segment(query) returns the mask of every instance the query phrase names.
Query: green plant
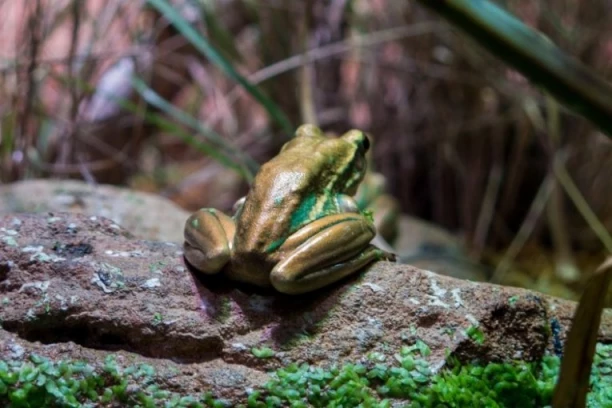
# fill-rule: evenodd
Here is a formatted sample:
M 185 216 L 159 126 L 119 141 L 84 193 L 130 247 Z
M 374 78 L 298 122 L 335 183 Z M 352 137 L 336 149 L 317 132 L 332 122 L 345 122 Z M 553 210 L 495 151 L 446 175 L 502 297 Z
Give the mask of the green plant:
M 410 407 L 461 407 L 470 406 L 493 407 L 540 407 L 549 405 L 559 368 L 559 357 L 547 356 L 542 361 L 530 363 L 516 362 L 482 364 L 462 364 L 453 358 L 440 372 L 434 374 L 427 363 L 422 359 L 423 353 L 428 354 L 430 350 L 422 343 L 404 347 L 395 355 L 393 364 L 380 362 L 378 357 L 363 364 L 347 364 L 328 368 L 314 367 L 307 364 L 289 366 L 276 372 L 266 387 L 267 392 L 256 391 L 249 396 L 248 407 L 277 407 L 284 406 L 307 407 L 369 406 L 384 407 L 391 406 L 391 399 L 411 400 Z M 594 370 L 591 378 L 592 390 L 589 396 L 590 407 L 606 407 L 612 405 L 612 359 L 612 346 L 599 344 Z
M 237 82 L 255 98 L 266 110 L 272 119 L 276 121 L 286 133 L 291 134 L 293 130 L 293 126 L 283 112 L 277 105 L 237 71 L 235 67 L 192 26 L 176 9 L 171 3 L 165 0 L 148 0 L 148 4 L 156 9 L 165 16 L 184 37 L 199 51 L 208 58 L 211 62 L 217 66 L 230 78 Z
M 559 368 L 559 357 L 548 356 L 537 362 L 514 362 L 479 364 L 465 364 L 451 358 L 445 367 L 434 373 L 424 358 L 431 352 L 426 344 L 420 341 L 410 346 L 403 346 L 392 358 L 379 353 L 373 353 L 362 362 L 326 367 L 292 364 L 271 374 L 271 379 L 263 388 L 250 391 L 236 407 L 328 407 L 351 406 L 390 407 L 392 399 L 407 401 L 409 407 L 459 407 L 470 406 L 493 407 L 541 407 L 549 404 Z M 210 391 L 199 395 L 183 395 L 165 390 L 155 384 L 157 373 L 151 365 L 140 364 L 123 367 L 110 355 L 101 367 L 80 361 L 52 361 L 33 354 L 28 359 L 21 361 L 0 361 L 0 405 L 9 408 L 26 407 L 75 407 L 99 405 L 133 407 L 232 407 L 229 401 L 217 398 Z M 612 403 L 612 346 L 598 344 L 591 377 L 591 391 L 588 397 L 589 408 L 609 407 Z
M 470 326 L 466 331 L 467 336 L 476 343 L 480 345 L 482 345 L 483 344 L 485 340 L 485 336 L 481 329 L 477 326 Z
M 264 347 L 260 348 L 252 348 L 251 353 L 258 358 L 269 358 L 274 356 L 275 354 L 274 350 L 268 347 Z
M 24 361 L 0 361 L 0 404 L 9 408 L 48 407 L 78 407 L 96 404 L 121 404 L 121 406 L 133 406 L 156 407 L 162 403 L 167 407 L 205 406 L 201 401 L 205 401 L 205 397 L 185 396 L 159 389 L 153 382 L 156 373 L 152 366 L 144 364 L 135 365 L 124 368 L 120 367 L 112 356 L 108 357 L 102 367 L 96 367 L 83 361 L 64 361 L 54 362 L 34 354 Z
M 164 319 L 162 314 L 158 312 L 155 312 L 153 316 L 153 324 L 156 325 L 162 324 Z
M 610 137 L 612 137 L 612 86 L 581 63 L 565 53 L 540 32 L 533 30 L 500 7 L 488 0 L 459 0 L 437 1 L 420 0 L 420 3 L 432 9 L 463 30 L 490 52 L 517 69 L 534 83 L 540 86 L 568 107 L 591 121 Z

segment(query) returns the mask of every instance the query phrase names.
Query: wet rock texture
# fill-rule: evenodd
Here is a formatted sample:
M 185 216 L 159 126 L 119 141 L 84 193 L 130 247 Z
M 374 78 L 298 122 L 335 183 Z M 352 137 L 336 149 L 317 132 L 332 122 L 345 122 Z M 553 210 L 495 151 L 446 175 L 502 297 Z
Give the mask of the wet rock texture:
M 525 290 L 454 279 L 404 265 L 380 262 L 360 274 L 322 291 L 300 296 L 287 296 L 227 281 L 222 276 L 203 278 L 184 263 L 180 245 L 136 240 L 125 230 L 108 219 L 63 213 L 6 215 L 0 219 L 0 359 L 18 359 L 34 352 L 53 359 L 83 359 L 96 363 L 113 353 L 122 364 L 145 362 L 156 367 L 164 387 L 183 393 L 210 391 L 224 398 L 244 398 L 246 388 L 259 386 L 268 379 L 268 372 L 293 362 L 306 362 L 317 365 L 359 361 L 372 350 L 391 356 L 403 345 L 422 339 L 433 352 L 429 358 L 434 366 L 442 366 L 447 351 L 463 360 L 479 359 L 483 361 L 515 359 L 536 360 L 546 353 L 560 353 L 575 304 Z M 600 330 L 600 341 L 612 342 L 612 312 L 606 309 Z M 252 351 L 254 347 L 268 347 L 276 352 L 272 358 L 257 358 Z M 475 332 L 485 341 L 475 341 Z

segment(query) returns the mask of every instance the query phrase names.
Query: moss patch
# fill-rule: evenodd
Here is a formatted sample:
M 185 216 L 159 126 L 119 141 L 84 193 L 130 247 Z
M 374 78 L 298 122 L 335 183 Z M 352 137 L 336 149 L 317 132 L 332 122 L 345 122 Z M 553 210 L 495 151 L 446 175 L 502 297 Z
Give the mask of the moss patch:
M 275 351 L 268 347 L 263 347 L 261 348 L 252 348 L 251 351 L 254 356 L 258 358 L 269 358 L 275 356 Z
M 477 326 L 470 326 L 466 331 L 466 335 L 477 344 L 480 345 L 484 344 L 485 340 L 485 336 L 481 329 Z
M 81 361 L 67 361 L 53 362 L 36 355 L 31 355 L 27 361 L 0 361 L 0 405 L 7 407 L 71 407 L 94 406 L 130 406 L 153 407 L 159 406 L 176 407 L 196 406 L 201 401 L 200 406 L 204 407 L 205 397 L 183 396 L 160 389 L 155 383 L 156 373 L 152 366 L 144 364 L 121 368 L 112 357 L 108 357 L 102 367 L 96 367 Z
M 237 407 L 338 407 L 343 406 L 388 407 L 405 400 L 408 407 L 462 407 L 469 406 L 492 407 L 543 407 L 550 403 L 559 367 L 559 357 L 550 356 L 537 363 L 520 362 L 461 365 L 455 361 L 450 361 L 447 366 L 434 375 L 424 358 L 430 351 L 424 343 L 418 342 L 411 346 L 404 346 L 395 356 L 387 357 L 380 353 L 371 353 L 360 364 L 348 364 L 326 368 L 294 364 L 272 373 L 272 378 L 262 389 L 251 391 Z M 102 405 L 106 406 L 147 407 L 218 407 L 233 406 L 227 401 L 213 398 L 213 394 L 181 395 L 157 387 L 155 370 L 149 365 L 135 365 L 124 368 L 119 366 L 112 357 L 107 358 L 103 366 L 96 367 L 83 362 L 73 361 L 53 362 L 32 354 L 27 361 L 0 361 L 0 405 L 8 407 L 73 407 Z M 592 373 L 588 407 L 612 407 L 612 345 L 598 345 Z

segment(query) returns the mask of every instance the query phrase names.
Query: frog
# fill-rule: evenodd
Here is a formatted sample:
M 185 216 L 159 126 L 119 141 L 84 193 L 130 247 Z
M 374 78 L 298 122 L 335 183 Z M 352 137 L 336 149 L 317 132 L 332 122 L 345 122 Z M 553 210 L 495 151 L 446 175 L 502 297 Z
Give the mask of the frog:
M 375 261 L 396 261 L 396 254 L 381 249 L 369 242 L 377 235 L 371 216 L 361 212 L 353 198 L 367 171 L 366 153 L 369 149 L 369 139 L 363 131 L 353 129 L 336 138 L 327 137 L 318 126 L 306 123 L 297 128 L 293 138 L 283 145 L 278 154 L 260 167 L 246 196 L 236 202 L 233 217 L 213 208 L 203 208 L 192 214 L 185 223 L 183 253 L 188 263 L 201 273 L 211 275 L 221 273 L 232 280 L 262 287 L 271 287 L 281 293 L 292 295 L 307 293 L 330 285 L 361 270 Z

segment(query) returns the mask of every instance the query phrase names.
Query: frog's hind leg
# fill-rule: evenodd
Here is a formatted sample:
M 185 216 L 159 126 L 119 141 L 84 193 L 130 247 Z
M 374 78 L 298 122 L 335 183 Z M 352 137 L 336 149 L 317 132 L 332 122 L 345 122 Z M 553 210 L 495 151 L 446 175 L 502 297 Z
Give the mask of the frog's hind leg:
M 214 209 L 205 208 L 199 210 L 190 216 L 186 222 L 184 230 L 184 253 L 185 257 L 189 263 L 202 272 L 209 274 L 213 274 L 217 273 L 227 264 L 231 257 L 232 251 L 232 245 L 234 238 L 236 226 L 232 218 L 219 211 Z
M 270 277 L 271 283 L 278 291 L 289 294 L 297 294 L 312 291 L 330 284 L 354 273 L 373 261 L 384 259 L 393 261 L 395 256 L 369 244 L 375 233 L 372 224 L 359 214 L 349 217 L 346 213 L 342 215 L 325 217 L 309 224 L 304 232 L 298 231 L 295 236 L 303 234 L 305 240 L 278 263 L 271 272 Z
M 271 280 L 274 287 L 279 291 L 288 294 L 299 294 L 309 292 L 326 286 L 354 273 L 358 271 L 367 265 L 377 260 L 386 259 L 390 260 L 394 258 L 390 258 L 384 257 L 386 253 L 373 245 L 369 245 L 366 249 L 362 251 L 359 255 L 344 262 L 341 262 L 313 272 L 293 281 L 289 281 L 271 276 Z

